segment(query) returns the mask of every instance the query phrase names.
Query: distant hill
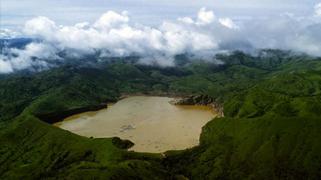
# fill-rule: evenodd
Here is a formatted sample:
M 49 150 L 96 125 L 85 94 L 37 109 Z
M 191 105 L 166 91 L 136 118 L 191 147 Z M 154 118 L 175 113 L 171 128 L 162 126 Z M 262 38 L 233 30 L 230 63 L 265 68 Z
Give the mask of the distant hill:
M 3 47 L 12 48 L 16 48 L 21 49 L 23 48 L 28 44 L 34 41 L 33 39 L 29 38 L 18 38 L 2 39 L 0 37 L 0 49 L 5 48 Z

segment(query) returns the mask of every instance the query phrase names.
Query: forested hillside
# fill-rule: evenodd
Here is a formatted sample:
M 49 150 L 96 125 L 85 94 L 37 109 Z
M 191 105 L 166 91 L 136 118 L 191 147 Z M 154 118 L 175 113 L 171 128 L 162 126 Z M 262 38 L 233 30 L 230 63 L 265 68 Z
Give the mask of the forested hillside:
M 213 61 L 190 59 L 183 55 L 177 56 L 173 67 L 161 67 L 136 63 L 135 58 L 107 60 L 86 65 L 67 64 L 41 72 L 18 72 L 0 77 L 0 158 L 0 178 L 7 179 L 63 178 L 70 179 L 85 179 L 92 177 L 99 179 L 177 179 L 185 177 L 195 179 L 321 179 L 321 117 L 321 59 L 277 50 L 263 50 L 255 56 L 239 52 L 217 55 Z M 174 95 L 178 96 L 201 95 L 208 95 L 224 108 L 224 117 L 214 119 L 203 128 L 199 146 L 183 151 L 170 151 L 163 154 L 150 154 L 129 152 L 126 150 L 132 143 L 115 138 L 99 139 L 81 137 L 49 125 L 74 112 L 101 108 L 106 103 L 116 101 L 124 94 Z

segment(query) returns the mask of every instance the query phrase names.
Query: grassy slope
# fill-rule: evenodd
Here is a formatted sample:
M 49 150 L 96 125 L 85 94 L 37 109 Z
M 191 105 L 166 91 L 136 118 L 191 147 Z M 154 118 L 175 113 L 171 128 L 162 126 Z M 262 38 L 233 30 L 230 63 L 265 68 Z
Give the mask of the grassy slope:
M 2 179 L 31 179 L 48 178 L 71 179 L 90 179 L 90 177 L 94 177 L 98 179 L 126 179 L 134 177 L 138 178 L 149 179 L 154 178 L 159 179 L 163 179 L 166 174 L 159 165 L 160 156 L 156 155 L 129 153 L 125 150 L 118 149 L 112 142 L 112 139 L 94 139 L 81 137 L 66 131 L 53 127 L 30 116 L 26 115 L 18 118 L 15 123 L 10 125 L 10 130 L 1 133 L 0 140 L 2 143 L 0 150 L 1 153 L 0 160 L 1 167 L 0 172 Z
M 130 153 L 124 150 L 118 148 L 112 143 L 112 139 L 93 139 L 82 137 L 54 127 L 41 121 L 35 117 L 39 114 L 43 114 L 55 112 L 62 112 L 66 110 L 94 105 L 108 101 L 114 101 L 118 98 L 119 94 L 117 85 L 123 85 L 122 80 L 112 77 L 117 75 L 102 70 L 93 69 L 89 68 L 75 69 L 71 67 L 64 67 L 41 73 L 36 75 L 12 77 L 2 81 L 1 96 L 1 101 L 0 142 L 2 142 L 0 149 L 0 177 L 7 179 L 26 179 L 49 178 L 86 179 L 93 177 L 104 179 L 126 179 L 130 178 L 157 179 L 164 179 L 166 173 L 160 166 L 160 155 L 156 155 L 139 153 Z M 22 114 L 13 120 L 12 119 L 22 112 Z M 124 65 L 127 74 L 129 69 Z M 122 79 L 126 75 L 118 75 Z M 118 73 L 117 66 L 115 68 Z
M 238 179 L 242 178 L 259 179 L 311 177 L 311 179 L 320 177 L 321 161 L 319 153 L 321 151 L 319 142 L 321 123 L 318 113 L 321 108 L 320 99 L 321 82 L 320 78 L 321 62 L 301 55 L 294 57 L 280 51 L 272 51 L 257 59 L 238 52 L 228 56 L 218 57 L 226 64 L 219 66 L 198 62 L 177 68 L 160 68 L 117 63 L 107 65 L 102 69 L 63 67 L 35 75 L 6 78 L 0 82 L 0 115 L 0 139 L 5 145 L 0 148 L 0 174 L 4 177 L 16 177 L 28 175 L 30 178 L 47 176 L 77 178 L 86 176 L 117 179 L 139 177 L 148 179 L 169 177 L 173 174 L 182 174 L 193 179 Z M 201 145 L 193 149 L 180 152 L 170 152 L 165 160 L 160 160 L 160 156 L 136 153 L 128 153 L 113 146 L 110 139 L 89 139 L 49 126 L 29 114 L 59 112 L 70 109 L 98 104 L 102 102 L 115 100 L 121 93 L 151 93 L 208 94 L 224 104 L 225 117 L 210 122 L 204 127 L 201 137 Z M 12 121 L 11 119 L 21 113 L 24 109 L 24 114 Z
M 214 120 L 207 124 L 203 129 L 200 140 L 202 145 L 193 149 L 178 154 L 173 152 L 168 153 L 169 157 L 167 163 L 174 173 L 179 173 L 184 174 L 192 179 L 307 179 L 319 179 L 321 176 L 321 145 L 320 141 L 321 135 L 320 131 L 321 125 L 321 121 L 319 114 L 321 107 L 321 96 L 320 92 L 321 86 L 321 71 L 313 71 L 313 72 L 301 74 L 279 74 L 260 83 L 259 83 L 245 92 L 226 101 L 224 110 L 226 117 Z

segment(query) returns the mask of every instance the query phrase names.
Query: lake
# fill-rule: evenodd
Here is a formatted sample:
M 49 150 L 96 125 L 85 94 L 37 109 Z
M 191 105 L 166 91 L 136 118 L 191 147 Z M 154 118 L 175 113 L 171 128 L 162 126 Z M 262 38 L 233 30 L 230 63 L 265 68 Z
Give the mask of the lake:
M 168 102 L 174 98 L 162 97 L 140 96 L 133 96 L 121 100 L 105 109 L 94 112 L 87 112 L 74 115 L 65 119 L 61 122 L 54 124 L 61 128 L 83 136 L 99 138 L 106 137 L 119 137 L 123 139 L 128 139 L 136 144 L 130 149 L 139 152 L 163 152 L 167 150 L 179 150 L 189 148 L 198 145 L 202 127 L 209 121 L 216 117 L 216 113 L 210 108 L 206 106 L 181 106 L 173 105 Z

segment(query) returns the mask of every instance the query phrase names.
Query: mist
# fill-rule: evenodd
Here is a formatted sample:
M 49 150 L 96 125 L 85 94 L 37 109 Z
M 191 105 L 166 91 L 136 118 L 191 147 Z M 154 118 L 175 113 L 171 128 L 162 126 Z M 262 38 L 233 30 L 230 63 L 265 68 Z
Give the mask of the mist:
M 280 49 L 306 53 L 312 56 L 321 56 L 321 4 L 316 4 L 308 16 L 299 16 L 286 12 L 263 19 L 249 19 L 242 21 L 236 21 L 229 17 L 221 16 L 210 9 L 202 8 L 192 17 L 179 17 L 175 20 L 164 20 L 156 26 L 145 25 L 134 21 L 129 12 L 125 11 L 118 12 L 114 11 L 108 11 L 92 22 L 80 22 L 73 25 L 62 25 L 45 16 L 35 17 L 25 22 L 24 26 L 21 30 L 13 31 L 6 29 L 0 32 L 1 38 L 28 37 L 35 40 L 21 48 L 11 47 L 2 47 L 0 57 L 0 73 L 9 73 L 20 70 L 37 67 L 37 70 L 47 69 L 56 65 L 58 61 L 81 58 L 94 53 L 99 58 L 136 56 L 140 57 L 139 63 L 150 64 L 157 64 L 163 66 L 174 66 L 174 56 L 180 54 L 189 54 L 196 58 L 211 59 L 218 53 L 224 53 L 237 50 L 252 52 L 259 49 Z

